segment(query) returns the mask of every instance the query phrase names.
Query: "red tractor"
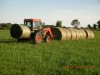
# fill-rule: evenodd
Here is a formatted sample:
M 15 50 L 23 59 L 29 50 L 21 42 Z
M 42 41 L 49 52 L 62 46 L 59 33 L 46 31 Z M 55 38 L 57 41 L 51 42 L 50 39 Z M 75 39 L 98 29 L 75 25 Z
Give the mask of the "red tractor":
M 10 32 L 12 37 L 15 38 L 16 38 L 20 41 L 25 40 L 31 40 L 35 43 L 40 43 L 44 40 L 46 42 L 50 42 L 50 39 L 53 38 L 53 35 L 50 27 L 43 28 L 42 25 L 42 23 L 40 19 L 24 19 L 24 25 L 22 25 L 14 24 L 11 28 Z

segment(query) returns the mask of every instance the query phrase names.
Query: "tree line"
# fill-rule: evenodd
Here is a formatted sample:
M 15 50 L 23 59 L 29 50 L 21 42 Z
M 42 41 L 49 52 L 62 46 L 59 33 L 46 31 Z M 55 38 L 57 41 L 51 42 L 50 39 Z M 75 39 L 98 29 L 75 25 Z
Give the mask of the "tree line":
M 97 23 L 92 25 L 88 24 L 86 28 L 98 30 L 100 30 L 100 20 L 98 20 Z M 66 27 L 62 25 L 62 21 L 60 21 L 58 20 L 55 25 L 45 25 L 45 23 L 41 24 L 45 27 L 49 27 L 47 26 L 52 27 Z M 0 23 L 0 29 L 10 29 L 13 24 L 9 23 Z M 74 19 L 73 21 L 72 19 L 71 25 L 76 28 L 79 28 L 80 24 L 79 20 L 78 19 Z
M 88 24 L 86 28 L 93 29 L 95 29 L 96 31 L 96 29 L 99 30 L 100 30 L 100 20 L 98 20 L 97 23 L 92 25 Z M 74 19 L 73 21 L 72 19 L 71 25 L 75 28 L 79 28 L 80 24 L 80 23 L 78 19 Z M 56 27 L 63 27 L 62 22 L 63 21 L 57 21 L 56 23 Z
M 95 29 L 100 30 L 100 20 L 98 20 L 97 23 L 92 25 L 92 26 L 89 24 L 86 26 L 90 29 Z
M 0 23 L 0 29 L 10 29 L 13 24 L 9 23 Z

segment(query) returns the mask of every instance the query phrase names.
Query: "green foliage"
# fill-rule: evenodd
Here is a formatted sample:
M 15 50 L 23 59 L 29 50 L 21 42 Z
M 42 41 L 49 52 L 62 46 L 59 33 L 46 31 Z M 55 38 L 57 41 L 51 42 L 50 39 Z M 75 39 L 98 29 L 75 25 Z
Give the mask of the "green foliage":
M 20 43 L 15 40 L 16 39 L 11 38 L 9 34 L 9 30 L 0 30 L 0 75 L 99 75 L 100 73 L 100 35 L 100 31 L 94 31 L 95 35 L 95 38 L 90 40 L 87 39 L 83 40 L 78 40 L 72 41 L 74 40 L 63 41 L 59 41 L 53 40 L 49 43 L 43 43 L 36 45 L 31 44 L 33 43 L 27 42 L 22 42 Z M 81 69 L 73 68 L 63 68 L 66 66 L 94 66 L 97 68 L 85 68 Z
M 96 24 L 94 24 L 93 27 L 93 29 L 96 29 Z
M 100 30 L 100 20 L 97 21 L 98 27 Z
M 77 19 L 73 19 L 75 20 L 72 20 L 71 25 L 75 27 L 75 28 L 79 28 L 77 27 L 81 24 L 80 23 Z
M 11 23 L 1 23 L 0 25 L 0 29 L 10 29 L 12 25 Z
M 62 21 L 57 21 L 56 23 L 56 27 L 62 27 Z
M 89 24 L 86 26 L 90 29 L 92 29 L 92 26 Z

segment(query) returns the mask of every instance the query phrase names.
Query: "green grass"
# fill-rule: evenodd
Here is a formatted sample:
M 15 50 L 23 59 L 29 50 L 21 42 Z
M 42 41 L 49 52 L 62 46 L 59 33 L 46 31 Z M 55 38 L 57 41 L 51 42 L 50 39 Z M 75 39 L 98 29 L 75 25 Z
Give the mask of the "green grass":
M 94 31 L 95 35 L 95 38 L 90 40 L 83 40 L 71 41 L 73 40 L 65 41 L 57 41 L 53 40 L 49 43 L 43 43 L 36 45 L 31 44 L 33 43 L 28 42 L 20 43 L 15 40 L 16 39 L 11 38 L 10 33 L 9 35 L 9 30 L 0 30 L 0 75 L 99 75 L 100 73 L 100 31 Z M 95 66 L 95 68 L 63 68 L 67 66 Z

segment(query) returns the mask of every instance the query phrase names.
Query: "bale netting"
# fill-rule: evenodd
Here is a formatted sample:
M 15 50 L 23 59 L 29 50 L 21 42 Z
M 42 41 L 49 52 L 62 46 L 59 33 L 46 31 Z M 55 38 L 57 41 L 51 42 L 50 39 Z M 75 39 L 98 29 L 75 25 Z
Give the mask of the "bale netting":
M 69 29 L 71 33 L 71 40 L 76 40 L 77 37 L 76 34 L 75 30 L 73 28 L 69 28 Z
M 14 38 L 29 38 L 31 34 L 31 31 L 30 30 L 27 26 L 15 24 L 11 27 L 10 32 L 11 36 Z
M 66 40 L 70 40 L 71 38 L 71 33 L 69 29 L 65 28 L 62 29 L 65 30 L 66 34 Z
M 82 29 L 78 29 L 82 32 L 83 36 L 82 39 L 85 39 L 86 38 L 86 34 L 84 30 Z
M 66 33 L 64 29 L 59 27 L 54 27 L 56 28 L 52 28 L 53 36 L 54 34 L 54 39 L 59 40 L 66 40 Z

